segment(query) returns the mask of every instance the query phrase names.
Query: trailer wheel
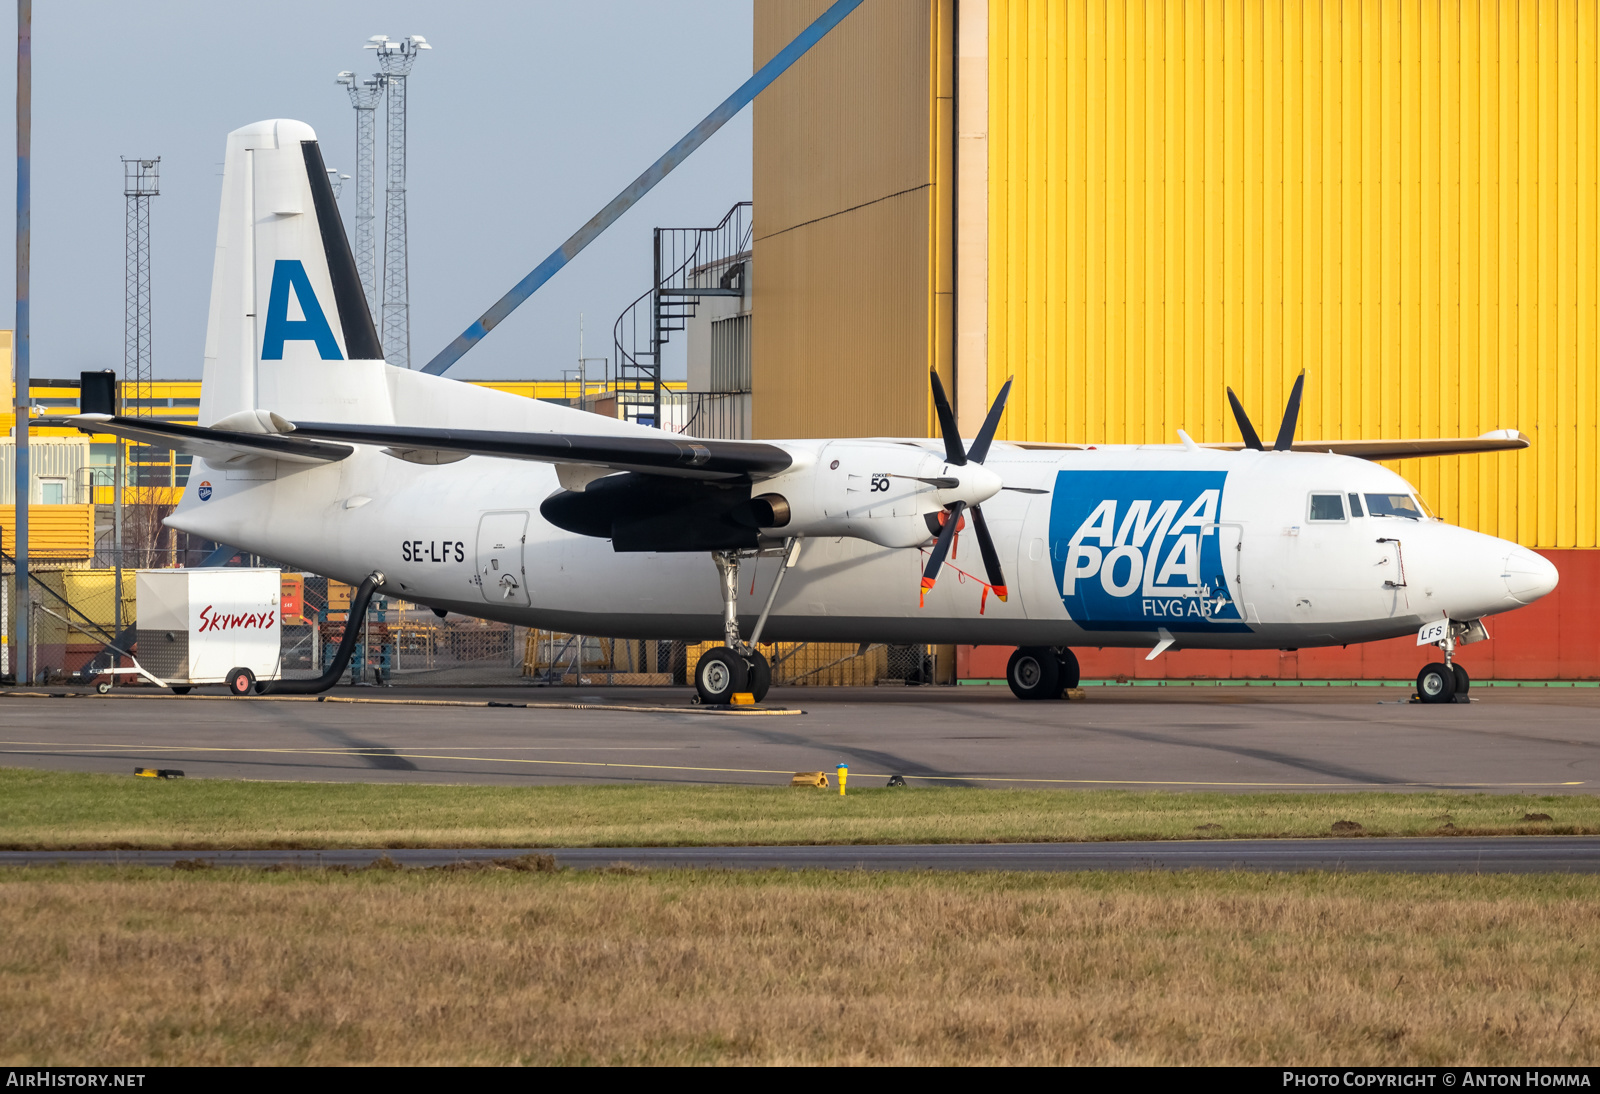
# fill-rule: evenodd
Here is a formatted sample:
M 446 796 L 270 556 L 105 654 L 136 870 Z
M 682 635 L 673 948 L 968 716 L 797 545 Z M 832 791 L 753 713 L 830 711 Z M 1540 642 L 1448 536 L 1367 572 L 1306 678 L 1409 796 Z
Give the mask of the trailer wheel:
M 243 667 L 236 667 L 228 673 L 227 681 L 230 694 L 237 696 L 248 696 L 254 691 L 255 679 L 252 671 Z
M 170 690 L 176 695 L 186 695 L 190 693 L 192 689 L 190 686 L 173 686 Z

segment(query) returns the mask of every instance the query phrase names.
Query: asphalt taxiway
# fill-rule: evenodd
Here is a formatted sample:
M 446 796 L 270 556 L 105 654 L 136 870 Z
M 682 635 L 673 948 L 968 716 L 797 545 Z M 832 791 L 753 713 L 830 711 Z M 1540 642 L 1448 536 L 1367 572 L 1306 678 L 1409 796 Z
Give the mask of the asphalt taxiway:
M 686 689 L 337 689 L 331 701 L 173 697 L 138 688 L 106 697 L 57 689 L 44 698 L 0 691 L 0 766 L 131 774 L 135 766 L 182 769 L 188 777 L 288 780 L 509 784 L 647 782 L 781 784 L 794 772 L 850 765 L 853 786 L 900 774 L 914 784 L 939 785 L 1313 791 L 1443 789 L 1592 794 L 1600 785 L 1600 688 L 1475 688 L 1471 705 L 1415 706 L 1404 688 L 1090 687 L 1083 702 L 1022 703 L 1002 687 L 822 689 L 774 689 L 763 713 L 715 713 L 690 706 Z
M 398 849 L 175 851 L 0 851 L 0 867 L 55 865 L 195 866 L 234 867 L 364 868 L 383 858 L 406 868 L 432 868 L 504 862 L 529 854 L 550 854 L 559 867 L 589 869 L 625 865 L 652 868 L 1007 871 L 1166 870 L 1375 871 L 1417 873 L 1600 873 L 1600 837 L 1450 837 L 1393 839 L 1302 839 L 1003 844 L 861 845 L 665 847 Z

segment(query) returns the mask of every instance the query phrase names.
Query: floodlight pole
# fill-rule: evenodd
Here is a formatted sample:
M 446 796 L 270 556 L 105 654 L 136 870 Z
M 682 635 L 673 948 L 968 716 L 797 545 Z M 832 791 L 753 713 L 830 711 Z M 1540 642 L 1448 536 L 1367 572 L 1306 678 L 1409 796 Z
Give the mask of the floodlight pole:
M 346 87 L 356 113 L 357 127 L 356 209 L 354 249 L 359 276 L 370 312 L 376 322 L 381 322 L 378 269 L 374 233 L 375 199 L 375 109 L 384 92 L 384 78 L 381 72 L 364 81 L 348 70 L 340 73 L 337 82 Z
M 16 454 L 15 477 L 16 639 L 14 680 L 23 682 L 28 670 L 30 592 L 28 586 L 28 505 L 30 497 L 29 440 L 30 373 L 29 342 L 29 282 L 31 231 L 31 0 L 17 0 L 17 60 L 16 125 L 17 167 L 15 241 L 15 279 L 14 398 Z

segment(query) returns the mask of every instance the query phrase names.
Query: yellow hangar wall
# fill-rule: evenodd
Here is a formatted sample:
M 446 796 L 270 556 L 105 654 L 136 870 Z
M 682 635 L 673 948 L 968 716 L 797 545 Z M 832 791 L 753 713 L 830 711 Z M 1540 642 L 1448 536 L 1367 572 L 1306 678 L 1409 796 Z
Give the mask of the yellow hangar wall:
M 950 380 L 952 0 L 873 0 L 864 4 L 756 100 L 754 120 L 753 434 L 758 437 L 928 435 L 931 416 L 927 374 L 935 366 Z M 754 63 L 762 65 L 826 9 L 830 0 L 761 0 L 754 6 Z
M 1290 382 L 1303 367 L 1308 374 L 1302 438 L 1456 436 L 1519 427 L 1534 444 L 1521 454 L 1406 461 L 1396 466 L 1447 520 L 1540 547 L 1596 547 L 1600 205 L 1597 8 L 1590 0 L 1328 3 L 990 0 L 987 30 L 987 380 L 991 395 L 1010 373 L 1017 378 L 1002 436 L 1064 442 L 1170 442 L 1180 426 L 1202 441 L 1237 440 L 1223 388 L 1232 384 L 1263 434 L 1275 431 Z

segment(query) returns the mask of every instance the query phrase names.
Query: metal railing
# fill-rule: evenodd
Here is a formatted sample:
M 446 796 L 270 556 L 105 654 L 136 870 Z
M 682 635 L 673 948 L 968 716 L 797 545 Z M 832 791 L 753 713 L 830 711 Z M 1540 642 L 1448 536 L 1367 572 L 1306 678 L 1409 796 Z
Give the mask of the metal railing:
M 619 415 L 626 420 L 657 426 L 663 423 L 662 351 L 673 333 L 684 330 L 701 298 L 709 296 L 743 296 L 753 230 L 752 202 L 736 203 L 719 224 L 709 228 L 656 228 L 653 234 L 653 284 L 620 315 L 614 326 L 614 355 Z

